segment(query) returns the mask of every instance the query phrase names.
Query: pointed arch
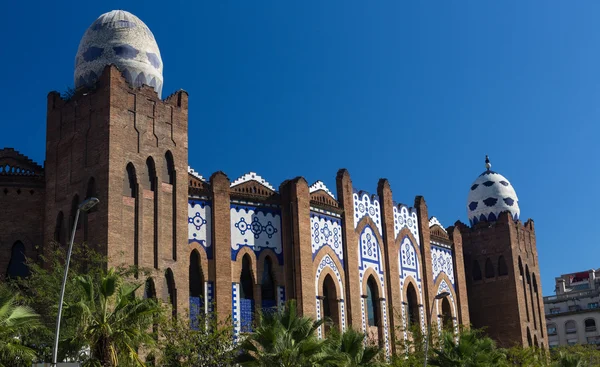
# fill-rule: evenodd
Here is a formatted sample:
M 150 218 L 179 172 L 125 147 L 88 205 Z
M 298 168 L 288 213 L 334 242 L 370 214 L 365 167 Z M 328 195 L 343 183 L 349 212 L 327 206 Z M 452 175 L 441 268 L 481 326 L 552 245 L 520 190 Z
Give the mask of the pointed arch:
M 126 165 L 126 167 L 123 184 L 123 196 L 134 198 L 137 198 L 137 180 L 136 171 L 134 166 L 131 162 Z
M 380 299 L 379 291 L 377 283 L 372 275 L 370 275 L 367 280 L 367 313 L 368 325 L 371 326 L 379 327 L 381 323 L 381 314 L 378 300 Z
M 528 265 L 526 264 L 525 266 L 527 283 L 529 294 L 531 309 L 532 317 L 533 319 L 534 329 L 537 330 L 537 323 L 536 310 L 535 306 L 534 299 L 533 285 L 531 279 L 531 273 L 530 273 Z
M 482 274 L 480 266 L 478 261 L 477 260 L 473 260 L 472 267 L 472 277 L 474 281 L 481 281 L 482 279 Z
M 442 325 L 443 329 L 447 329 L 451 326 L 453 329 L 452 312 L 450 302 L 448 299 L 448 297 L 444 297 L 442 301 L 441 313 L 441 317 Z
M 165 160 L 163 176 L 163 182 L 173 185 L 175 180 L 175 168 L 173 156 L 171 152 L 172 151 L 166 151 L 165 156 Z
M 168 297 L 169 302 L 172 308 L 172 314 L 175 319 L 177 315 L 177 291 L 174 277 L 173 272 L 169 267 L 165 272 L 165 278 L 167 287 Z
M 532 341 L 531 333 L 529 327 L 527 327 L 527 339 L 528 347 L 532 347 L 533 344 Z
M 94 212 L 98 211 L 98 206 L 96 205 L 86 212 L 80 213 L 84 227 L 84 242 L 88 243 L 89 235 L 89 215 Z M 93 176 L 88 179 L 88 182 L 86 188 L 86 193 L 85 198 L 86 200 L 98 196 L 97 191 L 95 178 Z
M 518 260 L 519 272 L 522 284 L 524 303 L 526 307 L 526 311 L 527 321 L 530 321 L 529 308 L 527 296 L 527 288 L 525 283 L 526 279 L 523 266 L 522 263 L 521 257 L 519 255 Z
M 407 318 L 407 323 L 409 327 L 415 327 L 416 325 L 420 325 L 419 310 L 419 305 L 416 290 L 412 283 L 409 283 L 407 287 L 406 294 Z
M 263 268 L 261 282 L 261 309 L 264 311 L 272 311 L 276 310 L 277 304 L 276 293 L 277 295 L 277 287 L 274 275 L 274 271 L 273 269 L 274 263 L 271 258 L 271 256 L 266 256 L 263 263 Z
M 488 279 L 494 278 L 495 277 L 495 273 L 494 268 L 492 262 L 490 258 L 487 258 L 485 262 L 485 277 Z
M 20 241 L 16 241 L 13 245 L 11 251 L 11 255 L 6 272 L 6 277 L 14 279 L 27 277 L 29 274 L 29 268 L 26 262 L 26 250 L 24 244 Z
M 146 279 L 146 280 L 144 288 L 144 298 L 147 299 L 156 299 L 157 295 L 156 294 L 156 289 L 154 281 L 151 277 L 150 277 Z
M 330 319 L 335 327 L 339 327 L 340 323 L 339 313 L 338 306 L 338 296 L 335 283 L 331 275 L 332 274 L 325 274 L 325 277 L 323 281 L 322 293 L 323 307 L 323 315 L 326 319 Z M 330 328 L 329 324 L 325 324 L 325 335 L 327 335 Z
M 204 295 L 205 279 L 201 263 L 201 258 L 198 250 L 194 249 L 190 254 L 189 273 L 189 314 L 192 328 L 198 328 L 198 316 L 203 313 L 205 299 Z
M 240 285 L 240 314 L 241 332 L 252 332 L 252 327 L 254 312 L 254 285 L 255 283 L 252 270 L 252 259 L 248 254 L 244 254 L 242 258 L 242 266 L 239 279 Z
M 64 216 L 62 211 L 60 211 L 57 215 L 54 234 L 54 239 L 56 243 L 62 244 L 64 240 Z
M 506 262 L 504 256 L 501 255 L 498 259 L 498 276 L 504 276 L 508 275 L 508 270 Z
M 154 192 L 156 191 L 156 184 L 157 184 L 155 163 L 152 157 L 148 157 L 146 161 L 146 176 L 145 185 L 144 183 L 145 188 L 150 190 Z
M 339 330 L 345 331 L 345 317 L 343 297 L 344 295 L 343 278 L 342 273 L 343 269 L 338 262 L 339 260 L 332 250 L 326 249 L 328 251 L 322 251 L 316 259 L 315 264 L 317 264 L 315 278 L 315 289 L 317 298 L 316 307 L 317 321 L 323 318 L 324 302 L 333 302 L 333 294 L 335 294 L 337 305 L 333 308 L 333 303 L 329 303 L 330 312 L 332 313 L 332 319 L 336 320 L 335 315 L 338 315 L 337 319 L 339 323 Z M 325 294 L 325 280 L 328 275 L 333 281 L 334 290 L 331 289 L 331 282 L 327 286 L 327 294 Z M 325 329 L 322 325 L 318 330 L 319 339 L 323 337 L 323 330 Z

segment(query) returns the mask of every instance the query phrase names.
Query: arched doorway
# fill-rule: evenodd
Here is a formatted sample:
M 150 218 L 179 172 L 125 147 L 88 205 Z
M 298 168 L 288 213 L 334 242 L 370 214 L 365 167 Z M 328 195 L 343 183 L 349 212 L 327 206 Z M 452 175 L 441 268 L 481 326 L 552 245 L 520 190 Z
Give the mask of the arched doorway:
M 441 301 L 441 316 L 442 328 L 445 330 L 449 330 L 453 329 L 452 312 L 449 297 L 444 297 Z
M 25 248 L 24 244 L 20 241 L 16 241 L 13 245 L 11 251 L 11 257 L 8 265 L 6 274 L 7 278 L 21 278 L 29 276 L 29 269 L 26 263 L 26 257 Z
M 195 249 L 190 253 L 189 276 L 189 311 L 192 328 L 197 328 L 199 315 L 203 314 L 204 308 L 204 278 L 201 266 L 201 259 L 198 251 Z
M 276 298 L 276 285 L 274 280 L 273 269 L 273 264 L 270 257 L 266 256 L 264 262 L 261 283 L 261 306 L 263 312 L 273 312 L 277 309 Z
M 330 274 L 327 274 L 324 279 L 323 283 L 322 294 L 322 302 L 323 314 L 324 318 L 330 319 L 334 327 L 339 327 L 340 324 L 339 319 L 338 301 L 337 292 L 334 281 Z M 325 328 L 325 335 L 327 335 L 330 330 L 330 325 L 326 323 Z
M 251 332 L 252 328 L 254 312 L 254 282 L 251 269 L 251 260 L 249 255 L 245 254 L 242 259 L 242 268 L 240 276 L 240 323 L 242 332 Z
M 419 328 L 419 309 L 416 291 L 412 283 L 409 283 L 407 289 L 407 321 L 409 330 Z
M 383 326 L 381 320 L 380 298 L 378 285 L 374 277 L 370 275 L 367 281 L 367 294 L 366 301 L 367 305 L 366 309 L 367 313 L 367 336 L 377 338 L 379 344 L 383 344 Z

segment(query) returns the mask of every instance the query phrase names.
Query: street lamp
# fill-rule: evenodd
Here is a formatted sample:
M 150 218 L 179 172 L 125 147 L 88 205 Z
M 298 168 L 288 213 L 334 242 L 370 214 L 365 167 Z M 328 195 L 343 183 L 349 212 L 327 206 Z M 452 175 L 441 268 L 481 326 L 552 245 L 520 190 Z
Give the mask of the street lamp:
M 65 289 L 69 267 L 73 244 L 80 212 L 87 212 L 99 202 L 99 199 L 92 197 L 91 198 L 85 199 L 78 207 L 73 225 L 66 261 L 63 279 L 61 288 L 59 305 L 57 319 L 53 353 L 52 366 L 57 366 L 58 341 L 59 341 L 60 325 L 62 313 Z
M 425 353 L 424 362 L 424 367 L 427 367 L 428 357 L 429 341 L 431 333 L 431 327 L 433 314 L 434 304 L 435 302 L 432 304 L 430 312 L 428 321 L 429 321 L 428 325 L 428 329 L 426 337 Z M 439 294 L 434 297 L 434 301 L 443 299 L 444 298 L 450 295 L 450 293 L 446 291 Z

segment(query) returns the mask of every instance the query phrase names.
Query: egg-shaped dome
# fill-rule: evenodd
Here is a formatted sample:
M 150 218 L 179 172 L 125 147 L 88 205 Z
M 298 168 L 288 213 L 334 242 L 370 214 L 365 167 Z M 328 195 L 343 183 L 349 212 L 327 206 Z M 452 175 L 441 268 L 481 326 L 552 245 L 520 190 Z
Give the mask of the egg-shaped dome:
M 100 75 L 106 65 L 112 64 L 116 65 L 130 84 L 135 87 L 139 87 L 144 84 L 154 87 L 159 97 L 161 96 L 163 81 L 163 64 L 158 46 L 150 29 L 136 16 L 128 12 L 120 10 L 115 10 L 103 14 L 87 29 L 80 42 L 75 61 L 75 69 L 74 76 L 76 88 L 86 85 L 93 85 Z
M 489 222 L 496 221 L 500 214 L 505 211 L 509 212 L 514 220 L 519 219 L 520 211 L 518 204 L 518 198 L 513 187 L 507 179 L 500 174 L 490 170 L 491 165 L 486 155 L 486 166 L 487 170 L 480 175 L 475 181 L 470 188 L 467 203 L 467 211 L 469 220 L 472 225 L 484 220 Z

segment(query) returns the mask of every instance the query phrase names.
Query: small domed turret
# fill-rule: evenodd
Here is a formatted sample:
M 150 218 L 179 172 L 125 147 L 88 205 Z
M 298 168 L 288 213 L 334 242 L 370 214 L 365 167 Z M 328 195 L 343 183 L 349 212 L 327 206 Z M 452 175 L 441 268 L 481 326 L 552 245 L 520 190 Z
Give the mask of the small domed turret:
M 470 223 L 475 224 L 481 221 L 495 222 L 500 214 L 505 211 L 510 212 L 511 217 L 515 220 L 519 219 L 520 211 L 518 204 L 518 198 L 514 189 L 508 180 L 502 175 L 491 170 L 491 164 L 487 155 L 486 158 L 486 170 L 475 180 L 470 189 L 467 202 L 467 212 Z
M 86 85 L 93 85 L 99 77 L 106 65 L 115 64 L 130 84 L 135 87 L 139 87 L 144 84 L 154 87 L 159 97 L 161 96 L 163 81 L 163 66 L 159 48 L 151 31 L 139 18 L 128 12 L 120 10 L 114 10 L 100 16 L 86 31 L 82 38 L 76 55 L 74 76 L 76 88 Z

